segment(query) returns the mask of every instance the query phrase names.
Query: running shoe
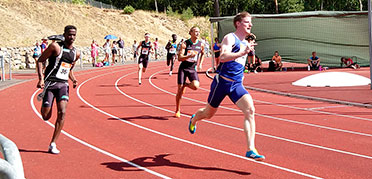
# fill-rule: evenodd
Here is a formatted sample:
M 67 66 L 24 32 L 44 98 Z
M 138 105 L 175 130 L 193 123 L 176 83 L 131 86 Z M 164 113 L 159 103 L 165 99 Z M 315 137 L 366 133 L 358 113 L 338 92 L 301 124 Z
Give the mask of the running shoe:
M 51 143 L 49 147 L 48 152 L 54 154 L 59 154 L 60 152 L 57 148 L 55 143 L 53 143 L 55 142 Z
M 182 117 L 181 116 L 181 115 L 180 111 L 179 111 L 175 113 L 175 117 L 178 118 Z
M 189 127 L 188 128 L 190 133 L 193 134 L 195 133 L 196 129 L 196 124 L 194 125 L 192 125 L 192 120 L 195 116 L 195 115 L 194 113 L 191 117 L 189 124 Z
M 169 74 L 169 76 L 172 76 L 172 71 L 170 71 Z
M 257 161 L 262 161 L 266 158 L 262 155 L 259 155 L 256 149 L 255 150 L 251 150 L 246 153 L 246 157 L 251 158 Z

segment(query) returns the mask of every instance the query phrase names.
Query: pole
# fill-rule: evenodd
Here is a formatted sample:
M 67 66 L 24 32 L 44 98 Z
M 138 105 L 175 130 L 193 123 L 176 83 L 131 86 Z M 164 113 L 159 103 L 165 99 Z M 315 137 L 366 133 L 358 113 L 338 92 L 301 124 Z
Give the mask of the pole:
M 213 38 L 214 40 L 213 36 L 214 38 L 213 27 L 213 22 L 211 22 L 211 41 L 210 45 L 211 43 L 211 48 L 210 49 L 212 53 L 212 64 L 211 62 L 212 66 L 212 70 L 214 73 L 215 69 L 214 65 L 215 59 L 215 57 L 213 49 L 213 41 L 214 43 Z
M 372 11 L 371 4 L 372 6 L 371 1 L 372 0 L 368 0 L 368 19 L 369 35 L 369 47 L 370 63 L 370 80 L 371 78 L 370 88 L 372 91 L 372 68 L 371 70 L 372 64 L 372 33 L 371 35 L 372 24 L 371 19 L 372 21 L 371 14 L 371 9 Z
M 0 54 L 1 56 L 0 55 L 1 61 L 1 66 L 2 72 L 1 81 L 5 81 L 5 74 L 4 59 L 4 55 L 2 54 Z
M 9 80 L 12 80 L 12 75 L 11 62 L 12 58 L 10 54 L 8 54 L 9 58 Z

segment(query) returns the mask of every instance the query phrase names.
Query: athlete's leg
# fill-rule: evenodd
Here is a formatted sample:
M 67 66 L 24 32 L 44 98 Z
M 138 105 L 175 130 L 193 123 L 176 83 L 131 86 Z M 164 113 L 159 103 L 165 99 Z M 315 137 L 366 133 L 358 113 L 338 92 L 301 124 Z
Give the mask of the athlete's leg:
M 255 120 L 255 109 L 251 95 L 247 94 L 245 94 L 235 103 L 244 114 L 244 130 L 246 138 L 247 143 L 248 151 L 253 150 L 255 150 L 255 135 L 256 131 Z
M 50 119 L 52 114 L 52 107 L 42 107 L 41 110 L 41 114 L 44 121 L 46 121 Z
M 194 117 L 192 119 L 191 124 L 194 126 L 197 122 L 198 121 L 204 119 L 209 119 L 214 116 L 214 115 L 217 111 L 218 108 L 215 108 L 213 107 L 209 104 L 207 104 L 206 107 L 202 108 L 201 108 L 196 112 Z
M 199 88 L 200 84 L 201 83 L 197 80 L 193 80 L 191 83 L 186 83 L 185 86 L 193 90 L 197 90 Z
M 138 76 L 139 84 L 141 84 L 142 73 L 143 67 L 142 63 L 139 63 L 138 66 Z
M 182 97 L 186 90 L 186 86 L 182 84 L 178 84 L 178 88 L 176 96 L 176 107 L 175 116 L 179 118 L 180 116 L 180 104 Z
M 55 143 L 58 138 L 60 134 L 64 124 L 66 111 L 68 102 L 67 100 L 62 100 L 58 102 L 57 103 L 57 111 L 58 109 L 56 124 L 55 122 L 55 127 L 53 135 L 51 142 L 51 143 Z

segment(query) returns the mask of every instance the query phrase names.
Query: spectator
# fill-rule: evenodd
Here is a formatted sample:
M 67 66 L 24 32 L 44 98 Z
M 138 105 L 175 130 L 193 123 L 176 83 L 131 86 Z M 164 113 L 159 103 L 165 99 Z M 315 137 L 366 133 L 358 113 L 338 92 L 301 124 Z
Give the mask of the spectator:
M 132 46 L 133 54 L 133 60 L 136 61 L 137 53 L 136 52 L 138 45 L 135 39 L 134 42 Z
M 116 61 L 115 56 L 117 55 L 118 51 L 118 46 L 116 41 L 113 41 L 111 48 L 112 52 L 112 65 L 114 65 Z
M 340 65 L 345 65 L 345 67 L 350 68 L 356 69 L 361 67 L 360 66 L 350 58 L 346 59 L 346 57 L 342 57 L 341 59 L 341 63 L 343 63 Z
M 254 51 L 250 51 L 247 56 L 248 64 L 249 68 L 251 63 L 253 63 L 251 64 L 255 63 L 255 51 L 253 50 Z M 256 36 L 252 33 L 250 33 L 246 38 L 246 40 L 249 42 L 247 43 L 253 44 L 255 44 Z M 253 46 L 254 47 L 256 45 L 253 45 Z
M 94 68 L 96 65 L 96 59 L 98 55 L 98 44 L 94 41 L 96 40 L 93 40 L 91 46 L 91 50 L 92 64 Z
M 37 61 L 41 54 L 41 47 L 39 46 L 39 42 L 36 42 L 36 43 L 33 50 L 33 57 L 32 55 L 33 59 L 34 57 L 35 63 L 37 63 Z
M 48 43 L 47 38 L 43 38 L 42 41 L 41 46 L 40 44 L 41 50 L 41 54 L 45 51 L 48 45 Z
M 124 48 L 125 44 L 124 39 L 123 41 L 121 37 L 120 36 L 118 42 L 117 40 L 118 49 L 119 57 L 119 61 L 124 62 L 124 55 L 125 57 L 124 52 Z
M 110 40 L 108 38 L 103 46 L 103 49 L 105 53 L 105 57 L 103 61 L 104 63 L 106 62 L 107 64 L 109 60 L 109 56 L 111 52 L 110 44 Z
M 218 38 L 215 38 L 215 42 L 213 46 L 213 50 L 215 55 L 215 60 L 216 66 L 217 68 L 220 62 L 220 56 L 221 44 L 219 42 Z
M 260 72 L 264 71 L 262 69 L 262 62 L 260 58 L 256 55 L 255 56 L 255 61 L 252 65 L 252 68 L 254 73 Z
M 279 51 L 275 51 L 273 58 L 272 56 L 272 60 L 274 63 L 276 72 L 277 71 L 282 71 L 282 65 L 283 67 L 282 60 L 282 59 L 278 52 Z
M 315 51 L 313 52 L 312 53 L 312 58 L 311 56 L 308 60 L 307 58 L 308 64 L 308 70 L 312 69 L 314 70 L 318 70 L 320 67 L 320 61 L 319 56 L 318 58 Z
M 158 42 L 158 38 L 155 38 L 154 44 L 155 56 L 155 60 L 158 60 L 158 44 L 159 46 Z

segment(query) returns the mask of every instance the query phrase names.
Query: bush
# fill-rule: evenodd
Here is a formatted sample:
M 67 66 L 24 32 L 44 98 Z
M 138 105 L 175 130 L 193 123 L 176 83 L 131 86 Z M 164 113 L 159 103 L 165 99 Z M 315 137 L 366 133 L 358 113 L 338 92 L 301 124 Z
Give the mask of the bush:
M 84 5 L 85 4 L 85 0 L 72 0 L 72 3 L 75 4 Z
M 175 17 L 179 16 L 178 13 L 178 11 L 175 12 L 173 11 L 171 6 L 168 6 L 166 12 L 167 16 Z
M 181 18 L 181 20 L 186 21 L 184 20 L 188 20 L 194 17 L 193 12 L 189 6 L 187 9 L 182 11 Z
M 125 15 L 126 14 L 132 14 L 135 10 L 130 4 L 128 7 L 128 5 L 123 9 Z

